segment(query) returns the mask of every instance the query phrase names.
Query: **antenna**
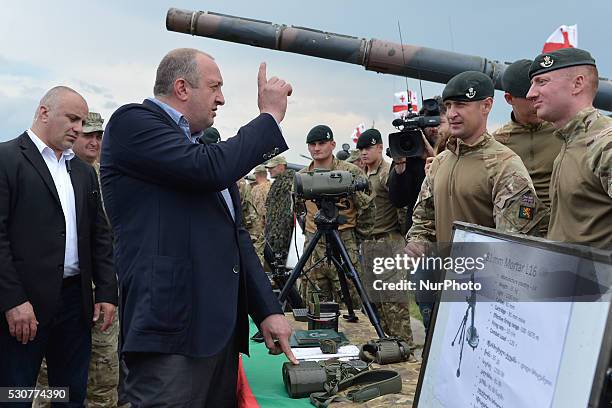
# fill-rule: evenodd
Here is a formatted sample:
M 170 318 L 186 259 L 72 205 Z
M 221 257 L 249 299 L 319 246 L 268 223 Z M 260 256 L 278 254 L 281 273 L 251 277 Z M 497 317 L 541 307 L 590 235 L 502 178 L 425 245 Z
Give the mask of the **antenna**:
M 399 19 L 398 20 L 398 28 L 400 40 L 400 44 L 402 52 L 402 57 L 404 66 L 406 66 L 405 55 L 403 45 L 403 41 L 401 27 Z M 420 72 L 420 69 L 418 69 L 417 72 L 419 84 L 421 100 L 421 106 L 423 106 L 424 98 L 423 96 L 422 83 Z M 409 93 L 408 85 L 407 76 L 405 76 L 406 84 L 406 88 L 408 96 L 410 96 Z M 418 59 L 414 59 L 418 66 L 420 64 L 419 63 Z

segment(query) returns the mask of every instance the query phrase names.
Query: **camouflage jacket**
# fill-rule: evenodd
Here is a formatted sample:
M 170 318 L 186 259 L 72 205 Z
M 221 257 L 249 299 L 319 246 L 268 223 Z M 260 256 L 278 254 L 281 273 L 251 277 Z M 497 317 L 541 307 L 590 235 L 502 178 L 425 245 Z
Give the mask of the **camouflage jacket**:
M 555 135 L 564 141 L 561 151 L 554 163 L 550 189 L 551 195 L 551 212 L 548 238 L 552 240 L 584 244 L 589 243 L 599 246 L 612 246 L 612 118 L 603 115 L 593 108 L 586 108 L 581 111 L 562 128 L 556 131 Z
M 268 193 L 270 189 L 271 185 L 270 181 L 266 181 L 256 185 L 251 188 L 251 194 L 253 203 L 257 212 L 258 216 L 265 217 L 266 209 L 266 201 Z
M 451 240 L 453 221 L 461 221 L 498 229 L 502 231 L 527 233 L 535 229 L 548 211 L 537 196 L 527 170 L 518 156 L 511 150 L 495 140 L 490 134 L 484 133 L 474 144 L 469 145 L 456 138 L 450 138 L 445 151 L 435 157 L 432 166 L 423 183 L 413 214 L 413 224 L 407 236 L 409 241 L 447 242 Z
M 271 184 L 268 180 L 264 182 L 256 185 L 251 188 L 251 197 L 252 203 L 255 209 L 256 217 L 253 223 L 252 234 L 258 237 L 263 236 L 265 223 L 266 209 L 266 201 L 267 197 Z
M 339 231 L 354 228 L 358 240 L 363 241 L 370 237 L 375 221 L 375 206 L 372 193 L 368 192 L 358 192 L 349 197 L 346 201 L 348 208 L 340 210 L 340 215 L 346 216 L 347 222 L 339 226 Z M 316 226 L 314 222 L 314 216 L 317 212 L 317 208 L 315 203 L 309 200 L 297 200 L 296 205 L 306 208 L 306 213 L 305 232 L 312 233 L 316 232 Z M 333 160 L 331 170 L 341 170 L 351 172 L 353 175 L 365 178 L 363 171 L 353 164 L 339 160 L 334 157 Z M 299 173 L 305 173 L 314 170 L 314 162 L 311 162 L 309 166 L 300 170 Z
M 549 190 L 552 171 L 553 163 L 561 148 L 562 143 L 561 139 L 553 136 L 554 129 L 552 124 L 545 122 L 535 126 L 531 125 L 523 125 L 515 121 L 513 115 L 511 121 L 493 133 L 494 138 L 499 142 L 510 148 L 520 157 L 528 171 L 533 183 L 538 196 L 546 206 L 550 206 L 550 201 Z
M 267 196 L 266 205 L 265 230 L 265 238 L 274 253 L 287 253 L 289 247 L 294 224 L 294 219 L 291 194 L 295 172 L 293 169 L 286 169 L 285 172 L 277 176 L 271 186 Z
M 244 179 L 240 179 L 237 183 L 241 200 L 242 218 L 243 224 L 251 236 L 252 240 L 254 237 L 253 228 L 256 222 L 257 218 L 257 214 L 252 200 L 251 191 L 251 187 Z
M 405 221 L 406 208 L 397 209 L 389 199 L 389 190 L 387 186 L 387 182 L 389 177 L 390 168 L 390 164 L 383 159 L 377 168 L 368 173 L 368 180 L 371 186 L 375 205 L 375 222 L 371 236 L 377 236 L 381 234 L 397 232 L 398 234 L 401 230 L 401 227 Z

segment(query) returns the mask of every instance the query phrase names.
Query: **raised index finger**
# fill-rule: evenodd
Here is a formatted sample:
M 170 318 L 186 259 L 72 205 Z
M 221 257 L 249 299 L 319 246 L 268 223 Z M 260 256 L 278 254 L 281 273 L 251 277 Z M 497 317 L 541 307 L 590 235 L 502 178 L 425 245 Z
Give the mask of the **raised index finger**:
M 286 337 L 281 337 L 278 341 L 281 349 L 287 357 L 292 363 L 298 365 L 296 364 L 300 364 L 294 355 Z
M 266 63 L 262 62 L 259 67 L 258 76 L 258 86 L 260 89 L 265 85 L 267 81 L 266 76 Z

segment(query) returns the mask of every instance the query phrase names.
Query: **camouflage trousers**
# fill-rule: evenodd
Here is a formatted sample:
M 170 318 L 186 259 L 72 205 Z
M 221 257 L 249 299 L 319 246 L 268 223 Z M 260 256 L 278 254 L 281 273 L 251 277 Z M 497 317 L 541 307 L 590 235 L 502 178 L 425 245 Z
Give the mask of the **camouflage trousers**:
M 87 407 L 117 407 L 118 401 L 118 395 L 117 390 L 119 378 L 118 343 L 119 326 L 117 313 L 111 325 L 105 333 L 100 330 L 103 320 L 102 314 L 92 329 L 92 351 L 88 375 L 87 398 Z M 47 367 L 44 359 L 39 374 L 37 383 L 37 387 L 48 387 Z M 37 408 L 50 407 L 49 402 L 37 398 L 32 406 Z
M 381 299 L 370 299 L 376 306 L 380 318 L 381 326 L 386 334 L 391 337 L 400 337 L 408 342 L 413 348 L 413 333 L 412 335 L 408 298 L 405 303 L 393 302 L 382 302 Z M 404 242 L 403 237 L 398 233 L 391 232 L 375 240 L 379 242 L 390 241 L 399 241 Z
M 300 283 L 300 290 L 302 298 L 307 302 L 310 300 L 311 294 L 316 288 L 312 285 L 316 285 L 320 291 L 322 300 L 334 301 L 342 305 L 341 296 L 341 288 L 337 270 L 333 263 L 329 263 L 325 258 L 326 250 L 325 242 L 326 238 L 323 235 L 315 247 L 311 256 L 306 263 L 303 271 L 307 271 L 307 277 L 302 276 Z M 340 231 L 340 236 L 348 254 L 351 262 L 359 275 L 361 268 L 359 260 L 359 247 L 353 230 Z M 347 281 L 350 295 L 353 305 L 353 309 L 358 310 L 361 306 L 361 300 L 355 287 L 351 279 L 347 275 Z M 314 233 L 306 233 L 305 248 L 314 237 Z M 341 262 L 340 253 L 334 253 L 334 257 Z M 313 267 L 318 261 L 324 259 L 317 266 Z

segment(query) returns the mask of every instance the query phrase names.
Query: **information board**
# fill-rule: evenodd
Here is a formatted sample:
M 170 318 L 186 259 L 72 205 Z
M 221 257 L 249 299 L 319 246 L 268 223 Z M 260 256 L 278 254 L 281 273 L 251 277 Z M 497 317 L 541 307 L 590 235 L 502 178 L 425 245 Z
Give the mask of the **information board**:
M 610 360 L 609 339 L 604 336 L 610 329 L 610 296 L 608 288 L 612 273 L 610 253 L 589 250 L 581 251 L 575 247 L 540 240 L 501 234 L 488 229 L 456 222 L 453 240 L 452 256 L 461 256 L 462 243 L 483 243 L 480 247 L 485 254 L 487 275 L 494 280 L 495 296 L 480 296 L 472 291 L 465 293 L 466 302 L 446 301 L 443 291 L 429 338 L 414 406 L 419 408 L 458 407 L 481 408 L 499 408 L 546 407 L 563 408 L 588 407 L 593 398 L 594 380 L 601 378 L 602 360 Z M 592 301 L 530 301 L 520 297 L 508 302 L 517 293 L 524 293 L 525 289 L 556 285 L 555 279 L 576 276 L 587 264 L 592 278 L 604 289 L 604 295 Z

